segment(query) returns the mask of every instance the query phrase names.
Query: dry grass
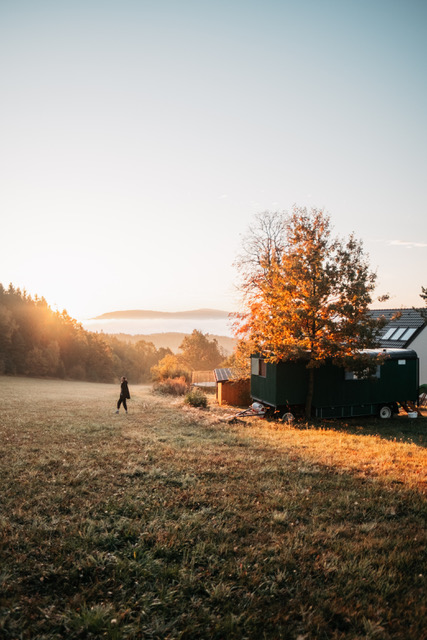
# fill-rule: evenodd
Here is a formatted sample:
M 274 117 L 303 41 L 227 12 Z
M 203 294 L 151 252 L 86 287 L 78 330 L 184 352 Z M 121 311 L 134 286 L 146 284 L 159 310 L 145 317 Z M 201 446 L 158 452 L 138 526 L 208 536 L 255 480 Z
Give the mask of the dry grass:
M 222 639 L 356 639 L 425 639 L 425 520 L 426 418 L 412 420 L 402 417 L 387 423 L 367 419 L 345 424 L 333 421 L 287 426 L 252 418 L 231 426 L 222 419 L 231 411 L 218 408 L 212 399 L 208 411 L 185 406 L 181 400 L 153 396 L 148 387 L 132 387 L 128 414 L 114 415 L 117 386 L 71 382 L 0 378 L 1 495 L 0 636 L 9 639 L 93 638 Z

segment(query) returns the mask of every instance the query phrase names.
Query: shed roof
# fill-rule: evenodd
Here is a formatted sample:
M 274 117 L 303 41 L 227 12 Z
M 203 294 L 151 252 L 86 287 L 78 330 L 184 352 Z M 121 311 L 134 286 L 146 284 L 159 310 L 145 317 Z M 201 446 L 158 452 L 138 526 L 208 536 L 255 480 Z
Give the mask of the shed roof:
M 232 372 L 230 368 L 217 368 L 219 369 L 214 369 L 214 373 L 216 382 L 225 382 L 229 380 L 233 377 Z
M 379 346 L 384 348 L 391 349 L 407 348 L 415 338 L 425 327 L 426 323 L 420 312 L 415 309 L 404 308 L 400 309 L 387 309 L 371 310 L 371 315 L 375 318 L 385 317 L 387 323 L 381 331 L 379 338 Z

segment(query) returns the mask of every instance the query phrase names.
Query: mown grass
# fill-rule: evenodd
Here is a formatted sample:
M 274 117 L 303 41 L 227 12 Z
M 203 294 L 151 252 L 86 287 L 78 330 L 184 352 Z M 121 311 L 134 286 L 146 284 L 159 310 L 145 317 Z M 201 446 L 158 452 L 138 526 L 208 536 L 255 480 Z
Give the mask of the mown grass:
M 147 387 L 132 387 L 129 414 L 115 415 L 116 386 L 71 382 L 0 378 L 1 498 L 0 637 L 10 639 L 94 638 L 221 639 L 418 639 L 426 638 L 425 583 L 425 479 L 427 417 L 411 420 L 401 417 L 388 423 L 372 420 L 343 423 L 332 421 L 290 426 L 251 418 L 233 425 L 223 421 L 225 411 L 210 400 L 210 410 L 193 409 L 179 400 L 153 396 Z

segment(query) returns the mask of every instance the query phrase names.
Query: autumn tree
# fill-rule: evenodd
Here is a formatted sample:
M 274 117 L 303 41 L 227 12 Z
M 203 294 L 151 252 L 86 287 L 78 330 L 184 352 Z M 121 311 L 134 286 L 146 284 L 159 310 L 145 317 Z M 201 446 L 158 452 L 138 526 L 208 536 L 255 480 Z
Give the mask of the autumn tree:
M 220 367 L 232 369 L 234 378 L 244 380 L 244 379 L 249 380 L 251 372 L 250 359 L 251 351 L 246 341 L 244 340 L 238 340 L 234 348 L 233 353 L 228 356 L 221 362 Z
M 171 352 L 167 354 L 155 365 L 151 369 L 152 380 L 156 382 L 167 380 L 167 379 L 182 378 L 188 383 L 191 381 L 191 372 L 180 363 L 179 358 Z
M 179 348 L 179 361 L 187 368 L 191 370 L 208 370 L 216 368 L 221 363 L 224 358 L 224 354 L 220 348 L 216 339 L 209 339 L 209 335 L 195 329 L 192 333 L 184 338 Z
M 245 341 L 249 351 L 262 353 L 267 361 L 306 359 L 309 377 L 305 416 L 310 417 L 314 384 L 314 369 L 329 360 L 337 364 L 344 364 L 358 355 L 360 367 L 370 364 L 359 352 L 363 349 L 373 347 L 380 324 L 369 315 L 369 306 L 375 286 L 376 274 L 371 271 L 361 243 L 351 234 L 347 240 L 332 237 L 331 219 L 323 210 L 294 207 L 292 214 L 265 212 L 257 216 L 244 241 L 243 252 L 236 264 L 241 277 L 240 288 L 243 295 L 243 312 L 236 315 L 235 327 L 237 336 Z

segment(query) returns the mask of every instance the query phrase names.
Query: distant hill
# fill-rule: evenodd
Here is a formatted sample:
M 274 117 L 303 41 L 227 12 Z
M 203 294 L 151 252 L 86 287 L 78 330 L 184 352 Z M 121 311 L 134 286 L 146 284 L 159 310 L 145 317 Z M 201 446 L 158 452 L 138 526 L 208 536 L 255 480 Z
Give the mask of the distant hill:
M 133 335 L 121 333 L 111 335 L 122 341 L 128 342 L 133 344 L 141 340 L 148 342 L 152 342 L 157 349 L 162 348 L 170 348 L 172 352 L 177 353 L 184 338 L 190 334 L 175 332 L 170 332 L 168 333 L 163 333 L 143 334 Z M 216 339 L 220 348 L 223 350 L 226 356 L 231 355 L 236 344 L 236 339 L 229 337 L 209 334 L 209 340 Z
M 211 309 L 196 309 L 198 310 L 193 310 L 173 312 L 167 312 L 148 310 L 125 310 L 108 312 L 90 319 L 95 320 L 118 319 L 225 319 L 229 317 L 229 312 L 223 310 Z

